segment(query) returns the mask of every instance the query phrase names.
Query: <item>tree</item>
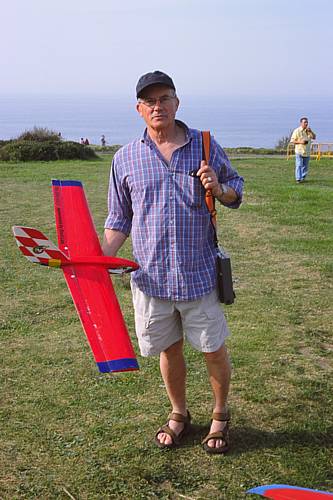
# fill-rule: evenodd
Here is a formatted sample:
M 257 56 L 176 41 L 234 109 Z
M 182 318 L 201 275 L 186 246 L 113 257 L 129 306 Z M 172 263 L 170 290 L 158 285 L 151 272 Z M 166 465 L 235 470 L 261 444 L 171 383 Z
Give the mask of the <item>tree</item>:
M 281 150 L 287 150 L 288 145 L 289 145 L 292 132 L 291 130 L 290 130 L 288 135 L 282 136 L 278 141 L 275 147 L 276 149 Z

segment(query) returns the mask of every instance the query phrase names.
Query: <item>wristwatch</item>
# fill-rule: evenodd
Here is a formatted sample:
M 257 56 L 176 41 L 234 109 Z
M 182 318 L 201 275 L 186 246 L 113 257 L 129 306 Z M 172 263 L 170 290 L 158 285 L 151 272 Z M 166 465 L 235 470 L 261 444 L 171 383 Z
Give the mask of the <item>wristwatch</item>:
M 228 191 L 228 186 L 226 184 L 222 183 L 220 184 L 222 191 L 222 195 L 226 194 Z

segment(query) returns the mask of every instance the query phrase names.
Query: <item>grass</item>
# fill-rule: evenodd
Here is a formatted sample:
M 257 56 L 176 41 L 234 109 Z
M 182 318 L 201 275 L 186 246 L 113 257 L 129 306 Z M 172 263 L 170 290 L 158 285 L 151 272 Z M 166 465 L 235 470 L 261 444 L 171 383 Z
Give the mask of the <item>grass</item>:
M 0 163 L 1 186 L 1 299 L 0 320 L 1 329 L 0 498 L 77 499 L 203 499 L 207 498 L 233 500 L 253 497 L 245 494 L 246 489 L 262 484 L 281 483 L 333 491 L 332 316 L 332 211 L 333 165 L 331 160 L 312 161 L 309 181 L 301 186 L 294 183 L 292 162 L 276 158 L 237 160 L 233 163 L 246 180 L 245 201 L 239 211 L 218 209 L 220 236 L 232 257 L 237 299 L 234 305 L 225 309 L 232 335 L 228 342 L 234 370 L 230 398 L 232 414 L 232 449 L 226 457 L 212 457 L 205 454 L 199 444 L 207 429 L 212 402 L 205 368 L 200 354 L 186 347 L 189 406 L 196 426 L 182 447 L 173 451 L 161 451 L 154 446 L 152 438 L 157 427 L 164 421 L 169 410 L 156 358 L 140 359 L 140 372 L 103 375 L 98 373 L 74 309 L 61 272 L 28 264 L 18 251 L 11 234 L 11 224 L 25 224 L 39 228 L 56 241 L 50 183 L 51 178 L 79 179 L 83 181 L 98 232 L 102 234 L 105 215 L 110 156 L 100 160 L 18 164 Z M 115 285 L 130 333 L 134 331 L 130 291 L 126 280 L 116 280 Z M 120 255 L 131 257 L 128 242 Z

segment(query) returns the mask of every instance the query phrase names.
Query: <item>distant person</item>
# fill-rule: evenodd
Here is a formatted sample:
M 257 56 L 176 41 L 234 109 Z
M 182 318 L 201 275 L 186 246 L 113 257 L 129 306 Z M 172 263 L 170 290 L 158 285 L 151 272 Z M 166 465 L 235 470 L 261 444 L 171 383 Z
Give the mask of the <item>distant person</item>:
M 85 146 L 86 145 L 89 145 L 89 141 L 87 137 L 84 141 Z
M 297 183 L 303 183 L 308 173 L 309 167 L 310 156 L 311 146 L 311 140 L 316 139 L 316 135 L 309 126 L 308 122 L 308 118 L 302 117 L 300 120 L 300 126 L 293 131 L 290 142 L 295 145 L 295 178 Z
M 109 213 L 105 223 L 103 249 L 105 254 L 114 256 L 131 232 L 134 255 L 140 267 L 131 278 L 136 328 L 141 354 L 145 356 L 159 355 L 161 372 L 172 409 L 166 424 L 159 428 L 155 436 L 155 443 L 160 449 L 178 446 L 190 427 L 191 418 L 186 404 L 186 368 L 183 350 L 184 336 L 194 348 L 202 353 L 207 365 L 214 401 L 210 431 L 202 443 L 207 453 L 225 453 L 229 446 L 228 426 L 230 417 L 227 402 L 231 368 L 225 341 L 230 332 L 216 292 L 216 250 L 210 214 L 205 203 L 205 192 L 209 189 L 219 202 L 229 208 L 238 209 L 242 199 L 243 178 L 234 170 L 221 146 L 212 137 L 209 164 L 202 160 L 202 140 L 201 133 L 175 118 L 180 103 L 172 79 L 163 72 L 155 71 L 141 76 L 136 86 L 137 110 L 147 126 L 144 133 L 136 140 L 120 149 L 113 158 L 109 189 Z
M 84 139 L 85 138 L 81 137 L 80 141 L 81 142 L 79 143 L 84 145 L 85 143 Z
M 106 141 L 104 133 L 101 137 L 101 144 L 103 148 L 106 144 Z

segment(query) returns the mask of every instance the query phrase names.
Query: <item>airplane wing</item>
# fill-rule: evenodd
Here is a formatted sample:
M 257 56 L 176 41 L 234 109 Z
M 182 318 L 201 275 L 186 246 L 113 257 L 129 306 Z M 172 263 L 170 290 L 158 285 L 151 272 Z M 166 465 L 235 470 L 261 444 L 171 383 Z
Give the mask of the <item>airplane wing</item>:
M 139 369 L 136 358 L 113 286 L 107 270 L 96 265 L 74 265 L 63 267 L 64 275 L 85 332 L 100 372 L 126 371 Z M 71 260 L 76 257 L 95 256 L 102 256 L 103 254 L 90 212 L 81 182 L 68 180 L 52 180 L 56 226 L 60 250 Z
M 257 494 L 269 499 L 276 500 L 323 500 L 331 498 L 333 500 L 333 494 L 325 491 L 302 488 L 296 486 L 292 486 L 281 484 L 274 484 L 270 485 L 266 485 L 250 489 L 245 493 Z

